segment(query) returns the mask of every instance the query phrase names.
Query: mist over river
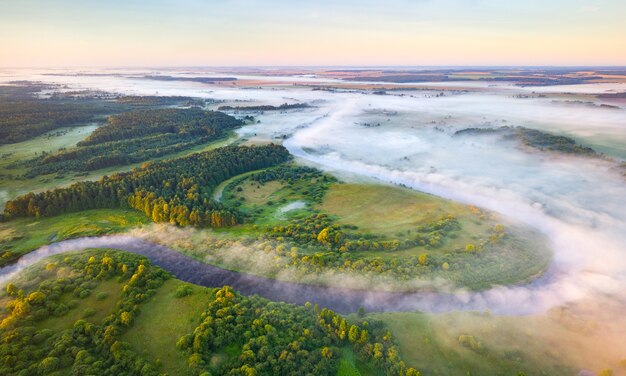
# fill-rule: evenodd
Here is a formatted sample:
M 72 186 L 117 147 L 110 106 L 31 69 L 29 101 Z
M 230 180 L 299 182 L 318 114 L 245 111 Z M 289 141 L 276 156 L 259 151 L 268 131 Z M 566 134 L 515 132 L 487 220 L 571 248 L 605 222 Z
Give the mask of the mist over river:
M 569 89 L 577 94 L 607 92 L 619 89 L 611 86 L 541 87 L 542 96 L 523 97 L 533 91 L 508 85 L 483 85 L 476 91 L 465 91 L 462 85 L 441 95 L 436 85 L 423 84 L 425 90 L 396 90 L 380 96 L 364 90 L 317 90 L 292 84 L 321 84 L 337 82 L 323 78 L 302 78 L 280 77 L 281 83 L 266 82 L 252 88 L 209 86 L 193 82 L 157 81 L 138 78 L 137 74 L 154 74 L 150 71 L 117 72 L 117 76 L 51 76 L 42 71 L 12 71 L 10 76 L 0 74 L 0 82 L 21 79 L 67 84 L 67 90 L 94 89 L 133 95 L 175 95 L 194 96 L 221 101 L 210 108 L 225 104 L 233 105 L 307 103 L 314 107 L 299 110 L 269 111 L 253 114 L 261 122 L 243 127 L 237 132 L 244 138 L 281 142 L 301 161 L 335 173 L 347 173 L 397 184 L 494 211 L 513 221 L 529 225 L 548 236 L 554 255 L 553 266 L 548 276 L 526 286 L 497 287 L 483 292 L 458 291 L 447 294 L 384 294 L 294 286 L 287 288 L 280 282 L 268 281 L 260 283 L 252 277 L 227 277 L 217 268 L 200 266 L 193 260 L 186 261 L 159 246 L 148 245 L 139 240 L 120 237 L 75 240 L 39 250 L 40 254 L 84 247 L 116 247 L 147 255 L 183 279 L 204 284 L 231 283 L 243 292 L 254 292 L 268 297 L 301 303 L 305 297 L 344 311 L 354 310 L 357 303 L 373 310 L 423 310 L 437 312 L 460 309 L 491 310 L 496 313 L 522 314 L 542 311 L 566 302 L 598 295 L 609 295 L 618 300 L 626 299 L 626 181 L 615 166 L 626 158 L 626 109 L 602 107 L 600 99 L 589 104 L 559 95 Z M 605 154 L 608 158 L 588 158 L 550 154 L 522 147 L 513 140 L 505 140 L 498 136 L 454 136 L 455 131 L 473 127 L 497 127 L 506 125 L 527 127 L 568 136 Z M 172 75 L 216 76 L 209 71 L 163 72 Z M 191 263 L 195 268 L 171 269 L 181 263 Z M 188 274 L 196 270 L 200 273 L 196 277 Z

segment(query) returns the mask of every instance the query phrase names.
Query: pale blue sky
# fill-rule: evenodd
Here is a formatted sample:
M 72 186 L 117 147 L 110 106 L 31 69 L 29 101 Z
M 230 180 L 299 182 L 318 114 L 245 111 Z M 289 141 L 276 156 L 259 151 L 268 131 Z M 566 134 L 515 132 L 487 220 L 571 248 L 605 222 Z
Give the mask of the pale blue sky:
M 281 0 L 260 1 L 242 0 L 123 1 L 55 0 L 0 0 L 0 66 L 157 65 L 599 65 L 626 65 L 626 0 L 519 0 L 507 1 L 485 0 L 391 0 L 383 1 L 359 0 L 301 2 Z

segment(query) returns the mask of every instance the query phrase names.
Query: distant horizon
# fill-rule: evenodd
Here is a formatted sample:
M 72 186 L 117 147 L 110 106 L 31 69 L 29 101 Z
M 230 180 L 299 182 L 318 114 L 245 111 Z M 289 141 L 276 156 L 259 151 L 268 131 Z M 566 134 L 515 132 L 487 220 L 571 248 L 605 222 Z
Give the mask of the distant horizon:
M 619 0 L 514 0 L 503 2 L 488 0 L 389 0 L 383 3 L 375 0 L 320 0 L 314 3 L 291 2 L 284 0 L 232 0 L 220 2 L 197 0 L 110 1 L 104 2 L 73 0 L 23 0 L 15 2 L 0 1 L 0 64 L 5 67 L 60 67 L 235 66 L 357 66 L 363 63 L 377 66 L 626 66 L 626 22 L 626 2 Z
M 181 69 L 200 68 L 204 69 L 211 68 L 257 68 L 262 69 L 283 68 L 300 68 L 309 69 L 332 68 L 373 69 L 385 69 L 389 68 L 402 69 L 413 69 L 417 68 L 424 69 L 525 69 L 557 69 L 561 68 L 576 69 L 592 68 L 613 69 L 626 69 L 626 64 L 624 65 L 160 65 L 156 66 L 142 65 L 100 65 L 35 66 L 4 66 L 0 65 L 0 69 L 163 69 L 174 68 Z

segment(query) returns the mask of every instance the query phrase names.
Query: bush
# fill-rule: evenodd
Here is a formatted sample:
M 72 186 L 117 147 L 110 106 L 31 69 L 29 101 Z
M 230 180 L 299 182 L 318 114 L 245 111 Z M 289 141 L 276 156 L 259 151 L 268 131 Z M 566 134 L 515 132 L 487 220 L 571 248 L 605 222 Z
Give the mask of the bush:
M 82 318 L 87 318 L 92 316 L 95 315 L 96 312 L 95 309 L 91 308 L 86 308 L 84 311 L 83 309 Z
M 192 286 L 188 285 L 182 285 L 178 287 L 175 292 L 175 296 L 176 298 L 180 298 L 188 296 L 192 294 L 193 293 L 193 289 Z
M 96 296 L 97 300 L 103 300 L 107 298 L 108 297 L 108 293 L 104 292 L 99 292 Z

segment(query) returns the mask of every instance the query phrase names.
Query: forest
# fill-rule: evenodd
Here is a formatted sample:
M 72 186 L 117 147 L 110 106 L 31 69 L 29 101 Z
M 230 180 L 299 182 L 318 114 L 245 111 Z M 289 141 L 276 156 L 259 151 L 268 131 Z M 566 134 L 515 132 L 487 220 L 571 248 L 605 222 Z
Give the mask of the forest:
M 184 96 L 138 96 L 129 95 L 125 96 L 121 96 L 115 99 L 116 102 L 136 106 L 161 106 L 184 105 L 202 105 L 204 101 L 195 98 Z
M 161 81 L 175 81 L 196 82 L 206 84 L 213 84 L 217 82 L 229 82 L 238 80 L 234 77 L 184 77 L 178 76 L 156 75 L 147 75 L 142 78 L 147 79 Z
M 268 105 L 241 106 L 234 106 L 226 105 L 217 107 L 219 111 L 271 111 L 282 110 L 299 109 L 312 107 L 306 103 L 297 103 L 291 104 L 285 103 L 278 106 Z
M 32 375 L 56 374 L 155 375 L 164 373 L 160 360 L 142 357 L 131 343 L 125 341 L 125 333 L 144 320 L 146 302 L 156 296 L 162 297 L 161 288 L 172 276 L 142 257 L 114 250 L 94 250 L 63 257 L 56 256 L 23 273 L 22 278 L 6 285 L 1 297 L 7 301 L 0 315 L 0 373 Z M 188 359 L 186 375 L 274 375 L 278 374 L 335 375 L 344 351 L 354 352 L 361 362 L 369 364 L 380 373 L 402 376 L 416 376 L 420 373 L 407 366 L 401 358 L 394 338 L 380 321 L 348 320 L 330 310 L 307 304 L 303 306 L 272 302 L 257 296 L 243 296 L 229 287 L 206 289 L 179 283 L 174 300 L 195 294 L 194 298 L 208 301 L 206 307 L 199 317 L 190 318 L 197 324 L 190 333 L 182 333 L 176 344 L 160 351 L 179 352 Z M 97 301 L 108 301 L 107 311 L 98 313 L 89 307 L 76 313 L 93 295 Z M 232 356 L 219 357 L 227 348 Z M 105 293 L 103 285 L 112 286 Z
M 97 116 L 112 111 L 106 106 L 97 106 L 92 103 L 71 103 L 60 101 L 37 99 L 33 94 L 42 89 L 41 85 L 23 84 L 15 86 L 6 86 L 0 85 L 0 145 L 21 142 L 59 128 L 82 124 L 91 121 Z
M 220 183 L 230 178 L 245 172 L 269 167 L 289 160 L 290 156 L 287 150 L 281 146 L 272 144 L 261 146 L 240 147 L 228 146 L 171 160 L 148 163 L 130 172 L 117 174 L 94 181 L 78 182 L 67 188 L 60 188 L 40 193 L 31 193 L 6 202 L 3 218 L 52 216 L 63 213 L 99 208 L 130 207 L 141 211 L 156 222 L 167 222 L 183 226 L 189 225 L 219 227 L 237 224 L 241 220 L 236 212 L 214 201 L 211 196 L 214 188 Z
M 499 134 L 511 139 L 516 139 L 526 146 L 532 147 L 542 151 L 550 151 L 568 154 L 572 154 L 592 156 L 599 154 L 591 148 L 579 144 L 573 139 L 569 137 L 559 135 L 555 135 L 542 131 L 519 126 L 515 127 L 504 126 L 499 128 L 468 128 L 457 131 L 453 134 L 456 136 L 469 135 L 476 135 Z
M 193 146 L 209 142 L 225 136 L 227 132 L 241 125 L 241 121 L 220 112 L 204 111 L 198 108 L 182 109 L 163 108 L 165 109 L 135 110 L 109 116 L 106 125 L 97 129 L 84 140 L 78 143 L 77 147 L 38 157 L 21 163 L 30 167 L 24 176 L 31 178 L 35 176 L 59 172 L 78 171 L 76 172 L 90 171 L 112 166 L 126 165 L 145 161 L 158 157 L 188 149 Z

